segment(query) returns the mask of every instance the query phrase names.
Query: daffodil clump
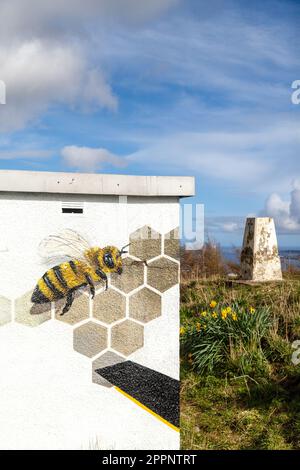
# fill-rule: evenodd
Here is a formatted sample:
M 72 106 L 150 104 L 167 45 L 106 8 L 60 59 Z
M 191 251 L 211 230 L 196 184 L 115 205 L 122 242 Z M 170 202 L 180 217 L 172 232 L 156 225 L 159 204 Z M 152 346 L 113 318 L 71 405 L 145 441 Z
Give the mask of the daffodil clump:
M 205 309 L 193 313 L 193 314 L 180 329 L 180 334 L 183 354 L 189 364 L 200 372 L 211 372 L 223 362 L 225 357 L 230 357 L 234 348 L 247 348 L 247 345 L 259 344 L 262 339 L 271 325 L 269 310 L 265 308 L 257 310 L 254 307 L 242 305 L 235 303 L 231 305 L 225 305 L 213 299 Z

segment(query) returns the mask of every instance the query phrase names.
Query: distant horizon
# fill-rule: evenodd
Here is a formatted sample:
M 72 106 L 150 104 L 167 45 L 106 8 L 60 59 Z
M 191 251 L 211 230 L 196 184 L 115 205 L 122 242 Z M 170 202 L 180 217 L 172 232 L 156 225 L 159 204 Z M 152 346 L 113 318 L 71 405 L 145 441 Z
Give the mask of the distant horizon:
M 279 252 L 282 251 L 295 251 L 300 252 L 300 245 L 296 246 L 280 246 L 278 243 L 278 248 Z M 222 251 L 223 250 L 227 249 L 229 250 L 242 249 L 242 245 L 234 245 L 236 244 L 228 245 L 222 245 L 222 244 L 217 242 L 216 245 L 220 247 Z M 186 244 L 181 242 L 181 246 L 184 247 L 185 245 Z
M 278 247 L 279 251 L 300 251 L 300 245 L 298 246 L 279 247 L 281 246 L 279 244 Z M 229 246 L 225 245 L 219 245 L 224 249 L 235 249 L 233 248 L 241 249 L 242 247 L 242 245 L 238 246 L 233 245 Z

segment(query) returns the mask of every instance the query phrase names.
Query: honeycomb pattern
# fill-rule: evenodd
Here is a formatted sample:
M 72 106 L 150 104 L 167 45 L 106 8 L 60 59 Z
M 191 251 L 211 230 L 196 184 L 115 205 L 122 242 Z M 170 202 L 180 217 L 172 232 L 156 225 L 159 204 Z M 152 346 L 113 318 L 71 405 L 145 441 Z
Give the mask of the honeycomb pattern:
M 125 320 L 121 323 L 116 325 L 112 328 L 111 339 L 111 345 L 113 349 L 122 354 L 127 355 L 131 354 L 143 346 L 144 339 L 143 336 L 144 330 L 142 326 L 130 320 Z
M 177 260 L 181 259 L 180 258 L 180 242 L 179 240 L 180 236 L 179 232 L 179 228 L 176 228 L 169 232 L 169 233 L 165 234 L 164 241 L 164 253 L 168 256 L 174 258 Z
M 178 271 L 179 271 L 177 263 L 167 258 L 162 257 L 148 264 L 147 280 L 148 284 L 161 292 L 164 292 L 170 288 L 178 283 Z
M 86 356 L 90 357 L 94 356 L 102 351 L 107 348 L 107 328 L 100 325 L 91 321 L 88 322 L 76 328 L 75 328 L 73 336 L 73 344 L 74 350 Z
M 109 324 L 114 322 L 126 316 L 126 300 L 124 296 L 116 291 L 111 289 L 102 292 L 95 297 L 93 305 L 93 317 L 105 323 Z
M 6 298 L 1 296 L 0 299 L 0 326 L 4 325 L 10 322 L 12 318 L 11 311 L 11 302 L 10 300 Z
M 73 331 L 73 347 L 75 351 L 89 358 L 93 358 L 92 365 L 92 379 L 94 383 L 104 386 L 111 385 L 94 370 L 121 362 L 144 345 L 144 325 L 160 317 L 162 313 L 162 298 L 165 291 L 178 283 L 179 261 L 179 248 L 178 227 L 163 235 L 157 232 L 147 225 L 130 234 L 130 242 L 129 255 L 123 259 L 123 274 L 111 276 L 108 290 L 104 289 L 103 283 L 96 286 L 96 293 L 93 301 L 90 297 L 88 290 L 77 292 L 70 310 L 66 314 L 61 315 L 65 299 L 59 301 L 52 304 L 31 304 L 32 291 L 28 292 L 16 300 L 14 305 L 15 313 L 15 321 L 30 326 L 37 326 L 46 321 L 51 319 L 51 306 L 55 320 L 67 324 Z M 0 297 L 0 326 L 11 321 L 11 301 L 4 297 Z
M 148 226 L 144 226 L 135 232 L 130 235 L 130 244 L 129 251 L 130 255 L 134 256 L 142 260 L 149 260 L 160 255 L 161 253 L 161 242 L 162 236 L 157 232 Z
M 123 271 L 122 275 L 114 274 L 111 279 L 111 284 L 125 293 L 128 293 L 142 285 L 144 281 L 144 264 L 131 258 L 132 257 L 128 257 L 123 260 Z
M 67 323 L 71 325 L 74 325 L 89 317 L 89 300 L 88 296 L 83 294 L 82 292 L 78 292 L 75 296 L 71 309 L 65 314 L 61 315 L 64 306 L 67 300 L 63 299 L 55 302 L 55 318 L 60 321 Z
M 22 324 L 29 326 L 37 326 L 46 321 L 51 319 L 51 303 L 39 304 L 33 304 L 31 301 L 32 291 L 29 291 L 21 297 L 16 300 L 15 305 L 15 321 Z
M 107 351 L 100 356 L 92 362 L 92 380 L 94 383 L 108 387 L 110 387 L 113 385 L 111 383 L 102 377 L 96 372 L 94 372 L 98 369 L 99 369 L 117 364 L 126 360 L 122 357 L 111 351 Z
M 131 296 L 129 300 L 129 307 L 130 317 L 134 319 L 138 320 L 144 323 L 148 322 L 160 316 L 161 314 L 161 296 L 147 288 L 143 288 Z

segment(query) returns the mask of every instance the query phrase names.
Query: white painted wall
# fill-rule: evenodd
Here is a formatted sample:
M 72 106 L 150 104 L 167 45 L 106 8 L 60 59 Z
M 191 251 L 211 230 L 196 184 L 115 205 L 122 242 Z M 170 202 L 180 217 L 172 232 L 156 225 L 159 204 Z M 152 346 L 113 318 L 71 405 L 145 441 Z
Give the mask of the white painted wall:
M 179 211 L 177 198 L 128 198 L 128 204 L 119 203 L 119 197 L 97 196 L 46 195 L 30 194 L 23 194 L 13 195 L 0 194 L 0 274 L 1 278 L 0 289 L 0 295 L 4 295 L 10 298 L 16 298 L 33 288 L 37 280 L 44 273 L 47 268 L 38 257 L 37 248 L 41 240 L 51 233 L 56 233 L 65 228 L 71 228 L 81 233 L 89 239 L 91 243 L 97 246 L 114 245 L 120 247 L 128 243 L 129 234 L 145 224 L 151 225 L 155 230 L 165 233 L 179 225 Z M 84 215 L 68 214 L 61 214 L 61 208 L 62 201 L 79 201 L 84 203 Z
M 31 328 L 18 324 L 9 324 L 0 328 L 0 397 L 1 401 L 0 414 L 0 449 L 87 449 L 91 448 L 108 449 L 179 449 L 179 434 L 129 400 L 114 389 L 107 389 L 91 382 L 91 362 L 85 357 L 73 351 L 72 336 L 72 329 L 63 323 L 51 320 L 35 328 Z
M 0 398 L 2 404 L 0 414 L 0 447 L 5 448 L 73 448 L 88 447 L 90 441 L 99 437 L 101 448 L 130 449 L 170 449 L 179 447 L 179 435 L 137 407 L 115 391 L 105 389 L 91 382 L 91 363 L 89 359 L 73 351 L 71 340 L 73 327 L 51 320 L 35 328 L 12 323 L 0 328 Z M 120 247 L 128 243 L 130 233 L 147 224 L 163 235 L 179 225 L 179 205 L 177 197 L 134 197 L 126 199 L 113 196 L 83 196 L 47 194 L 1 193 L 0 200 L 0 294 L 13 300 L 32 289 L 39 278 L 49 266 L 42 264 L 37 253 L 37 247 L 43 238 L 64 228 L 72 228 L 86 237 L 93 245 L 104 246 L 108 244 Z M 179 361 L 178 331 L 179 287 L 175 286 L 163 294 L 163 309 L 161 317 L 145 325 L 144 347 L 131 355 L 130 359 L 178 379 Z M 84 215 L 62 214 L 61 207 L 62 202 L 84 202 Z M 60 367 L 57 371 L 57 364 L 60 360 Z

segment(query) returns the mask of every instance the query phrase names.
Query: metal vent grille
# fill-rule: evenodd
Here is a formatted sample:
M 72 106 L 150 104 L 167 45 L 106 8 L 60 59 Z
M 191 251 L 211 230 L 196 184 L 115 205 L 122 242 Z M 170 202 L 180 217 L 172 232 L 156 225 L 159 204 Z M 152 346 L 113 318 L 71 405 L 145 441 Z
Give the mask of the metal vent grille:
M 62 213 L 65 214 L 83 214 L 84 210 L 84 204 L 81 202 L 62 202 Z

